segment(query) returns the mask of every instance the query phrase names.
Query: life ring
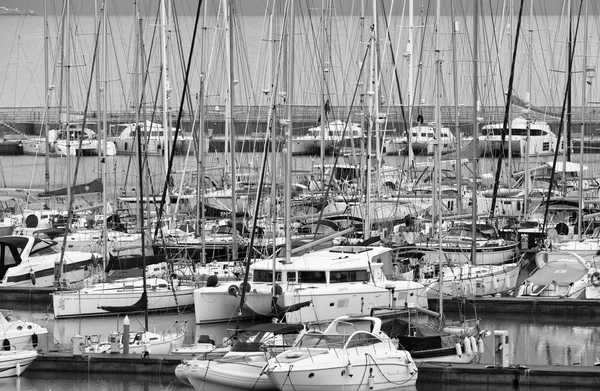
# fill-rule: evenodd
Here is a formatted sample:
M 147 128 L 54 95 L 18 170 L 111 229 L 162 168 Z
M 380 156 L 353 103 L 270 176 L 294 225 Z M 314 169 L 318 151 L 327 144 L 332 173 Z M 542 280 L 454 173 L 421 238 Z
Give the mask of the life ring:
M 236 285 L 230 285 L 228 288 L 228 294 L 233 296 L 236 297 L 240 294 L 240 288 Z
M 143 351 L 141 355 L 141 357 L 145 359 L 149 358 L 149 354 L 150 355 L 148 351 Z
M 556 231 L 559 235 L 568 235 L 569 233 L 569 229 L 568 225 L 563 222 L 559 222 L 555 227 Z
M 251 288 L 251 285 L 248 283 L 242 283 L 239 285 L 239 289 L 241 290 L 245 290 L 246 292 L 250 292 Z

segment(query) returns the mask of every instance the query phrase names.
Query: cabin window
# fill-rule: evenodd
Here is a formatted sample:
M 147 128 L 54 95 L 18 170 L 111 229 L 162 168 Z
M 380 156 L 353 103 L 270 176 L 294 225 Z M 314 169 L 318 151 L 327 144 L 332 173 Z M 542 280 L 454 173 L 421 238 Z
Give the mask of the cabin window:
M 330 272 L 330 283 L 358 282 L 368 281 L 369 279 L 367 270 L 353 270 L 349 271 L 338 271 Z
M 543 151 L 549 151 L 550 149 L 550 143 L 548 142 L 544 142 L 542 145 Z
M 353 335 L 347 344 L 347 349 L 368 346 L 383 342 L 379 338 L 369 333 L 360 332 Z
M 299 274 L 299 281 L 297 282 L 304 283 L 326 283 L 326 279 L 325 272 L 323 271 L 300 271 Z
M 287 272 L 286 275 L 287 282 L 290 283 L 297 282 L 296 273 L 297 272 Z
M 268 283 L 273 281 L 273 271 L 271 270 L 259 270 L 255 269 L 253 273 L 253 281 L 256 282 L 264 282 Z

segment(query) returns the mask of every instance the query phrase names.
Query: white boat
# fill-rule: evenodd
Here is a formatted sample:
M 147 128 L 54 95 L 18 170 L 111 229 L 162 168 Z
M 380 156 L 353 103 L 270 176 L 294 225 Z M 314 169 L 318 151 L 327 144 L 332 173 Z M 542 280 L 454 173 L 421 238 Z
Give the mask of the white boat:
M 418 125 L 410 128 L 410 144 L 415 155 L 433 155 L 435 146 L 440 145 L 442 149 L 442 153 L 448 153 L 457 149 L 457 141 L 455 135 L 451 132 L 449 128 L 440 128 L 441 140 L 439 144 L 435 138 L 435 128 L 427 125 Z M 388 138 L 384 140 L 385 151 L 387 155 L 402 154 L 407 153 L 409 145 L 407 135 L 399 137 Z
M 187 320 L 180 324 L 177 320 L 169 329 L 162 332 L 140 331 L 134 331 L 129 333 L 129 353 L 134 354 L 141 354 L 145 356 L 149 354 L 166 355 L 170 354 L 171 349 L 182 346 L 186 334 L 187 326 Z M 108 341 L 102 342 L 88 346 L 84 348 L 85 353 L 111 353 L 113 346 L 118 346 L 120 353 L 123 353 L 123 333 L 112 333 Z
M 268 359 L 291 347 L 304 330 L 304 326 L 300 324 L 274 323 L 265 323 L 238 330 L 234 334 L 236 338 L 235 342 L 228 352 L 221 358 L 210 360 L 198 358 L 179 365 L 175 371 L 176 376 L 183 382 L 192 386 L 197 390 L 231 390 L 252 388 L 254 390 L 272 390 L 276 389 L 264 372 Z
M 117 153 L 122 154 L 132 154 L 137 148 L 137 130 L 141 130 L 142 134 L 142 145 L 146 153 L 163 155 L 164 151 L 166 133 L 164 127 L 160 124 L 149 120 L 145 122 L 117 124 L 117 129 L 113 131 L 113 134 L 118 134 L 118 136 L 111 138 L 116 147 Z M 193 140 L 193 138 L 184 134 L 179 134 L 177 138 L 177 143 L 175 149 L 176 153 L 183 153 L 187 152 L 187 147 Z M 175 128 L 172 127 L 170 144 L 172 143 L 175 133 Z M 190 153 L 194 152 L 192 147 Z
M 393 281 L 387 279 L 383 269 L 392 269 L 393 250 L 385 247 L 351 246 L 335 246 L 291 258 L 290 262 L 286 263 L 283 258 L 260 260 L 255 261 L 250 267 L 251 277 L 248 282 L 244 305 L 242 309 L 242 318 L 250 318 L 258 316 L 283 317 L 290 323 L 331 320 L 346 313 L 368 313 L 373 307 L 408 306 L 427 308 L 424 286 L 411 280 Z M 224 283 L 210 284 L 195 291 L 194 300 L 196 323 L 201 324 L 227 321 L 238 315 L 242 281 Z M 276 274 L 276 283 L 273 287 L 273 267 Z
M 307 135 L 292 137 L 292 155 L 315 155 L 320 154 L 322 141 L 325 149 L 325 153 L 331 153 L 336 148 L 344 146 L 350 146 L 353 141 L 356 147 L 360 146 L 360 143 L 366 135 L 360 124 L 354 123 L 347 124 L 346 122 L 340 120 L 336 120 L 325 124 L 325 131 L 323 135 L 322 125 L 309 128 Z
M 471 223 L 457 223 L 448 228 L 442 235 L 441 248 L 445 262 L 458 265 L 471 263 L 471 251 L 474 240 L 475 242 L 475 258 L 472 263 L 476 265 L 500 265 L 504 263 L 509 262 L 515 257 L 518 244 L 515 240 L 507 240 L 500 237 L 494 226 L 477 223 L 475 233 Z M 436 238 L 429 240 L 423 240 L 404 247 L 402 251 L 414 253 L 419 253 L 425 256 L 426 261 L 433 264 L 439 259 L 440 241 Z
M 417 367 L 409 352 L 397 348 L 397 343 L 381 331 L 381 320 L 375 317 L 365 316 L 344 316 L 336 319 L 322 332 L 307 332 L 299 340 L 292 349 L 286 350 L 268 361 L 266 372 L 272 383 L 280 390 L 291 389 L 299 391 L 352 389 L 357 390 L 384 390 L 415 386 L 418 374 Z
M 538 266 L 523 282 L 519 288 L 517 297 L 542 298 L 600 299 L 600 271 L 594 266 L 594 262 L 587 261 L 579 255 L 572 252 L 560 251 L 541 251 L 536 254 L 536 262 Z
M 61 261 L 61 251 L 56 242 L 37 238 L 30 236 L 10 236 L 0 237 L 0 267 L 3 272 L 0 287 L 54 287 L 55 273 L 55 268 L 59 266 Z M 64 270 L 61 281 L 75 283 L 83 281 L 86 276 L 86 271 L 98 263 L 102 258 L 100 254 L 88 252 L 70 251 L 65 251 L 63 261 Z
M 443 276 L 443 295 L 447 297 L 471 297 L 488 296 L 508 293 L 515 289 L 520 270 L 519 263 L 508 263 L 500 265 L 473 265 L 469 264 L 455 265 L 449 265 L 446 263 L 442 268 Z M 435 262 L 425 264 L 404 275 L 405 278 L 413 277 L 418 281 L 426 286 L 427 297 L 434 298 L 439 297 L 439 279 L 438 274 L 439 268 L 437 259 Z
M 509 135 L 509 129 L 505 129 L 505 142 L 503 146 L 501 143 L 501 134 L 503 127 L 502 123 L 494 124 L 483 126 L 479 138 L 480 148 L 484 150 L 486 154 L 491 154 L 496 156 L 502 151 L 507 156 L 510 143 L 511 154 L 514 156 L 537 156 L 552 155 L 556 153 L 558 141 L 557 136 L 550 130 L 550 126 L 545 122 L 541 121 L 534 121 L 528 122 L 524 117 L 517 117 L 512 121 L 510 138 Z M 560 144 L 559 151 L 563 150 L 563 143 Z
M 68 128 L 53 129 L 48 131 L 48 140 L 44 137 L 31 138 L 22 140 L 23 146 L 23 153 L 27 155 L 43 155 L 47 153 L 50 156 L 92 156 L 103 155 L 104 141 L 98 138 L 95 132 L 88 128 L 82 129 L 79 124 L 68 124 Z M 116 155 L 116 148 L 114 142 L 106 140 L 106 156 L 112 156 Z
M 16 376 L 20 376 L 37 357 L 39 353 L 35 350 L 14 350 L 4 351 L 3 349 L 0 353 L 0 378 Z
M 113 313 L 129 312 L 133 308 L 143 310 L 141 302 L 144 294 L 143 277 L 132 277 L 109 282 L 96 283 L 77 290 L 57 290 L 52 293 L 54 314 L 54 318 L 65 318 L 85 316 L 98 316 Z M 148 311 L 152 312 L 174 310 L 189 308 L 193 305 L 194 291 L 196 287 L 192 285 L 180 285 L 176 279 L 169 282 L 160 278 L 146 278 L 146 292 Z
M 0 339 L 2 342 L 2 350 L 17 350 L 37 348 L 39 343 L 39 337 L 47 335 L 48 330 L 38 324 L 21 320 L 14 315 L 11 310 L 0 310 Z

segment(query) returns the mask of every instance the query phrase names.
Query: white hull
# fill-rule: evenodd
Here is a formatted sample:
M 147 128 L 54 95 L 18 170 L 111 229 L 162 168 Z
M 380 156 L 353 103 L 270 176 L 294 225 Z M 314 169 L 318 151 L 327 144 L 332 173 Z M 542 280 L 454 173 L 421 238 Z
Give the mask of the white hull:
M 467 265 L 444 268 L 443 291 L 443 296 L 456 297 L 488 296 L 505 293 L 511 290 L 515 289 L 520 269 L 519 264 L 506 264 L 501 266 L 473 266 Z M 426 287 L 428 297 L 433 298 L 439 298 L 439 281 L 437 277 L 420 280 Z
M 0 341 L 2 341 L 2 349 L 7 350 L 19 350 L 37 348 L 39 341 L 39 337 L 47 335 L 47 329 L 35 323 L 24 321 L 17 318 L 9 310 L 2 310 L 0 314 Z
M 99 316 L 113 313 L 98 307 L 122 307 L 134 305 L 142 296 L 143 290 L 140 277 L 115 281 L 114 283 L 102 283 L 76 291 L 57 291 L 53 293 L 53 305 L 55 318 L 64 318 L 84 316 Z M 179 286 L 173 291 L 166 281 L 149 278 L 147 282 L 148 311 L 173 310 L 179 308 L 191 307 L 193 303 L 193 294 L 195 287 L 191 286 Z M 136 281 L 138 286 L 134 287 Z
M 187 378 L 190 384 L 197 390 L 225 391 L 254 389 L 252 390 L 278 390 L 263 371 L 267 364 L 263 356 L 233 357 L 235 361 L 224 359 L 205 361 L 197 361 L 187 372 Z
M 33 350 L 13 350 L 9 351 L 0 351 L 0 378 L 16 376 L 20 376 L 37 357 L 37 351 Z
M 239 296 L 234 296 L 228 293 L 228 288 L 233 285 L 238 287 L 242 281 L 233 281 L 217 287 L 205 287 L 194 290 L 194 302 L 196 324 L 212 323 L 227 322 L 237 317 L 240 300 Z M 251 318 L 254 314 L 245 308 L 242 314 L 242 318 Z

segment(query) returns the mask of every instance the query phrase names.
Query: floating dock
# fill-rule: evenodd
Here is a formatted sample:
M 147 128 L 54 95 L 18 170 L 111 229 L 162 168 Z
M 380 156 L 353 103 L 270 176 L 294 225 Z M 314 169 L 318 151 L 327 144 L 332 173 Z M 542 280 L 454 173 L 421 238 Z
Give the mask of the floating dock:
M 519 389 L 519 386 L 535 386 L 553 388 L 563 388 L 570 387 L 600 389 L 600 366 L 520 366 L 498 367 L 482 364 L 462 364 L 424 363 L 419 365 L 419 371 L 417 385 L 422 384 L 432 385 L 437 383 L 458 385 L 463 384 L 483 384 L 501 386 L 505 386 L 509 389 Z M 41 353 L 38 357 L 29 367 L 27 372 L 41 371 L 46 372 L 53 372 L 62 371 L 66 368 L 73 372 L 168 376 L 174 377 L 175 369 L 180 363 L 191 358 L 187 356 L 165 355 L 151 355 L 147 358 L 132 354 L 127 355 L 119 354 L 74 355 L 67 353 Z

